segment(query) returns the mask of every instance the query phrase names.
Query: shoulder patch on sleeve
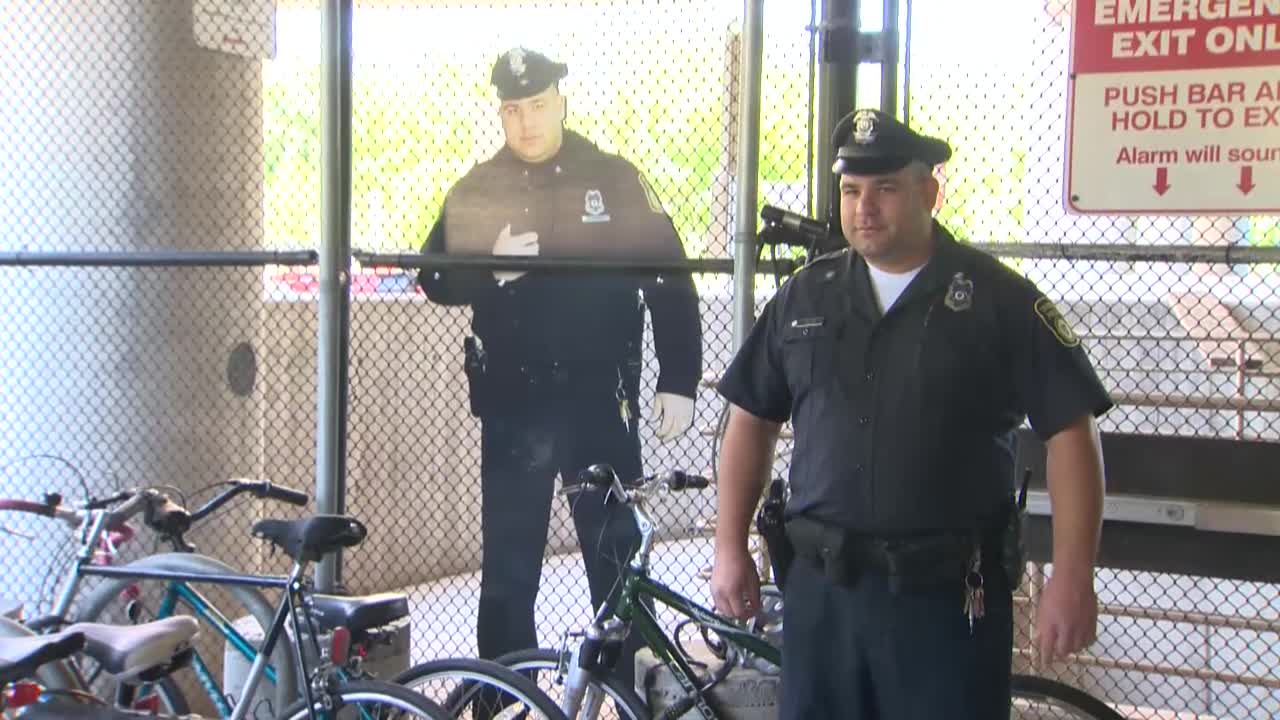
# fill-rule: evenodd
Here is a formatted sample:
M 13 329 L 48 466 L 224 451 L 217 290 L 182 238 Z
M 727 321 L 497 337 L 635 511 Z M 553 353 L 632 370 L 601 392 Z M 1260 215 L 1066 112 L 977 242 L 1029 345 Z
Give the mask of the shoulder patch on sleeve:
M 643 172 L 637 171 L 637 178 L 646 197 L 647 204 L 652 212 L 659 214 L 666 214 L 661 204 L 659 197 L 653 189 Z
M 1058 341 L 1066 347 L 1072 348 L 1078 346 L 1080 342 L 1067 320 L 1048 297 L 1041 297 L 1034 304 L 1034 310 Z

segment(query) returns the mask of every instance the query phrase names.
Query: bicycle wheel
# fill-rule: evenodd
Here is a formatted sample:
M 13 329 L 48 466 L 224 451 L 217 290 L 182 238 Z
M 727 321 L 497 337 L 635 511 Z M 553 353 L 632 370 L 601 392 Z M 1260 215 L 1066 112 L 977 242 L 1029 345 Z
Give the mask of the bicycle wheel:
M 509 653 L 497 658 L 496 662 L 522 674 L 531 675 L 540 690 L 559 704 L 562 700 L 565 678 L 562 669 L 561 655 L 558 651 L 547 649 L 529 649 Z M 651 716 L 646 704 L 633 689 L 611 675 L 592 682 L 592 688 L 606 698 L 597 717 L 607 720 L 650 720 Z M 595 720 L 593 717 L 582 720 Z
M 223 646 L 227 636 L 214 624 L 201 622 L 201 634 L 196 641 L 197 661 L 208 671 L 203 673 L 193 666 L 180 670 L 168 679 L 174 692 L 184 695 L 185 706 L 195 705 L 196 712 L 217 712 L 211 694 L 225 695 L 222 686 Z M 149 606 L 141 620 L 152 620 L 167 582 L 158 580 L 137 580 L 122 578 L 100 578 L 101 582 L 80 602 L 76 620 L 94 622 L 127 622 L 121 597 L 127 588 L 135 585 L 139 589 L 141 605 Z M 274 618 L 275 609 L 258 590 L 251 587 L 209 584 L 201 584 L 201 590 L 216 596 L 210 600 L 221 613 L 232 620 L 245 615 L 252 616 L 260 628 L 268 628 Z M 278 676 L 273 693 L 268 693 L 265 686 L 259 686 L 258 701 L 273 708 L 280 708 L 296 701 L 299 696 L 296 664 L 289 641 L 282 639 L 272 653 L 271 662 Z M 188 553 L 165 553 L 142 558 L 121 567 L 128 569 L 165 570 L 192 573 L 243 574 L 214 558 Z
M 469 658 L 451 658 L 426 662 L 413 667 L 398 675 L 393 681 L 419 692 L 446 709 L 453 718 L 483 719 L 505 717 L 553 720 L 565 720 L 565 716 L 553 700 L 540 690 L 533 680 L 495 662 Z
M 1044 677 L 1016 674 L 1011 678 L 1012 704 L 1011 720 L 1124 720 L 1123 716 L 1100 700 L 1079 689 Z
M 428 720 L 449 720 L 452 716 L 435 703 L 405 687 L 389 683 L 370 680 L 341 682 L 337 691 L 328 695 L 333 703 L 333 708 L 328 710 L 318 706 L 314 708 L 316 716 L 330 720 L 344 720 L 360 718 L 373 718 L 377 720 L 389 720 L 405 718 L 424 718 Z M 304 700 L 299 700 L 277 716 L 277 720 L 305 720 L 311 716 Z

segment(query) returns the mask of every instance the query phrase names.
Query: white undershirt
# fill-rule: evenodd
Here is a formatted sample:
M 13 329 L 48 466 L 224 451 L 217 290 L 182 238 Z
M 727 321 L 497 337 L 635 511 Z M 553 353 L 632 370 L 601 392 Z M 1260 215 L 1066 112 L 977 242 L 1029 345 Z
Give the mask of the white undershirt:
M 882 313 L 886 313 L 914 278 L 925 265 L 920 266 L 904 273 L 892 273 L 881 270 L 868 263 L 867 266 L 870 278 L 878 299 Z

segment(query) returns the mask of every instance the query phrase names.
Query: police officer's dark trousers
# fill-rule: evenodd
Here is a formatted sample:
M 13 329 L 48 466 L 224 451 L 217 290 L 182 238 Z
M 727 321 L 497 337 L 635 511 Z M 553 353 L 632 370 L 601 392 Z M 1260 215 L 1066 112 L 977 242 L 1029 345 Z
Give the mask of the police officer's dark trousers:
M 930 588 L 891 591 L 885 574 L 869 571 L 841 583 L 833 582 L 809 559 L 796 558 L 788 574 L 785 594 L 782 708 L 781 719 L 841 718 L 848 720 L 1008 720 L 1010 709 L 1009 679 L 1012 647 L 1011 595 L 1004 572 L 991 562 L 985 576 L 986 614 L 971 627 L 963 611 L 963 578 Z
M 614 392 L 592 392 L 571 384 L 535 406 L 500 408 L 485 414 L 482 423 L 482 576 L 477 638 L 480 657 L 487 658 L 539 645 L 533 618 L 557 473 L 566 484 L 575 484 L 579 470 L 596 463 L 609 463 L 622 479 L 633 479 L 642 473 L 636 421 L 624 424 Z M 593 608 L 599 608 L 606 598 L 617 598 L 619 569 L 640 544 L 632 512 L 616 500 L 605 506 L 605 492 L 578 492 L 567 495 L 587 575 Z M 619 658 L 619 674 L 631 682 L 638 639 L 632 635 Z M 567 601 L 543 599 L 554 604 Z

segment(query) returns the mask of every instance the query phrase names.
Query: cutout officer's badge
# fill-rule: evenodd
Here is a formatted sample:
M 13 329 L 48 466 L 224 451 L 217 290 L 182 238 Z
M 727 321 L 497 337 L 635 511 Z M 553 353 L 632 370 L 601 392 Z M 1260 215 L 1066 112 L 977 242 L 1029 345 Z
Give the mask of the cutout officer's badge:
M 1063 315 L 1049 298 L 1042 297 L 1034 303 L 1034 309 L 1036 313 L 1049 329 L 1057 340 L 1065 347 L 1072 348 L 1079 345 L 1080 341 Z
M 968 279 L 962 271 L 954 275 L 946 293 L 944 304 L 953 311 L 963 311 L 971 309 L 974 289 L 972 280 Z
M 852 136 L 855 143 L 860 144 L 869 144 L 875 142 L 877 135 L 877 118 L 875 114 L 868 110 L 864 110 L 855 115 L 853 122 L 853 131 Z
M 610 222 L 610 216 L 607 212 L 602 194 L 598 189 L 591 189 L 586 191 L 584 202 L 584 214 L 582 217 L 582 222 L 589 223 Z
M 660 214 L 665 214 L 659 198 L 643 173 L 638 173 L 638 178 L 643 191 L 645 195 L 648 206 L 653 213 Z
M 517 79 L 521 79 L 522 83 L 527 83 L 528 80 L 522 78 L 527 68 L 525 61 L 524 52 L 521 48 L 516 48 L 508 52 L 508 63 L 511 74 Z

